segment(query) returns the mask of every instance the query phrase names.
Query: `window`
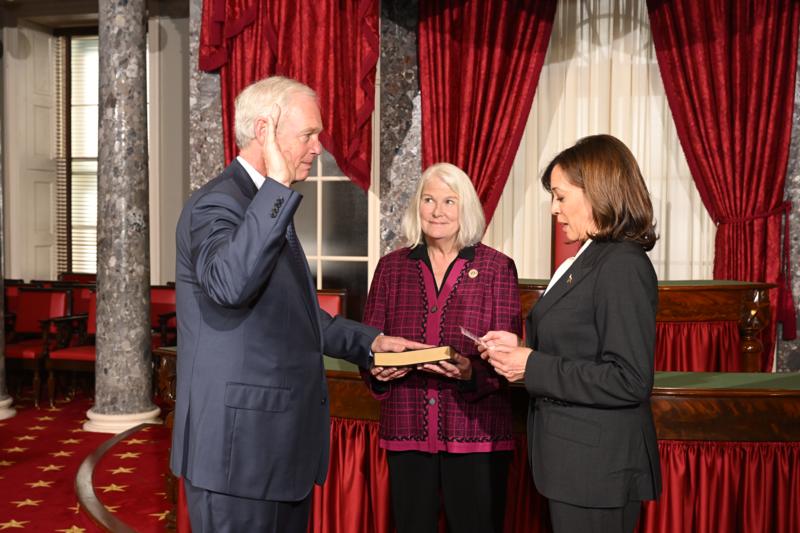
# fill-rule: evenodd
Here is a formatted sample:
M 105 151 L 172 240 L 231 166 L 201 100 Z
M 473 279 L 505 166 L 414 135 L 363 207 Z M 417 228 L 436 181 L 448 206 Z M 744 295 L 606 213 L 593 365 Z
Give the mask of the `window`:
M 57 96 L 57 208 L 58 272 L 75 272 L 96 273 L 98 152 L 99 38 L 96 34 L 86 35 L 66 34 L 56 40 Z M 77 33 L 87 33 L 79 29 Z
M 298 234 L 308 260 L 317 288 L 348 289 L 347 317 L 361 320 L 366 299 L 368 278 L 368 195 L 349 180 L 339 168 L 331 154 L 324 151 L 316 161 L 316 168 L 306 181 L 296 184 L 292 187 L 304 196 L 294 220 Z
M 98 109 L 99 85 L 99 41 L 97 35 L 66 35 L 57 39 L 56 50 L 58 74 L 57 106 L 58 230 L 58 272 L 66 271 L 96 273 L 97 184 Z

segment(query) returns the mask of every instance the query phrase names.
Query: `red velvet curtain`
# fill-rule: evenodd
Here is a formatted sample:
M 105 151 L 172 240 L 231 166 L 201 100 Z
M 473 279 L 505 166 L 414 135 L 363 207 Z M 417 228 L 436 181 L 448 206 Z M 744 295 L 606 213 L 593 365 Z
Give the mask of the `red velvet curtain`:
M 206 0 L 204 4 L 200 43 L 200 68 L 207 71 L 220 69 L 222 88 L 222 108 L 226 160 L 231 161 L 237 154 L 233 124 L 233 102 L 236 95 L 249 84 L 264 77 L 278 74 L 298 79 L 311 87 L 318 93 L 325 130 L 321 136 L 322 145 L 333 155 L 342 171 L 365 191 L 370 185 L 371 137 L 371 117 L 374 107 L 376 66 L 379 55 L 379 0 L 361 0 L 346 2 L 334 0 Z
M 682 532 L 705 533 L 774 532 L 800 531 L 800 443 L 675 441 L 660 441 L 659 445 L 664 489 L 659 501 L 645 503 L 639 523 L 639 531 L 650 533 Z
M 655 369 L 659 371 L 715 372 L 742 372 L 742 359 L 738 323 L 731 321 L 698 323 L 688 322 L 657 322 L 656 327 L 656 340 Z
M 754 2 L 750 0 L 648 0 L 651 28 L 660 70 L 679 138 L 704 205 L 717 225 L 714 278 L 780 283 L 779 291 L 772 291 L 772 315 L 784 324 L 784 338 L 792 337 L 796 324 L 788 275 L 788 224 L 783 249 L 781 245 L 781 224 L 790 207 L 783 199 L 791 134 L 800 11 L 800 2 L 789 0 Z M 771 369 L 776 320 L 772 320 L 771 331 L 767 332 L 763 370 Z
M 763 531 L 800 531 L 800 443 L 676 441 L 658 441 L 664 489 L 659 501 L 644 503 L 638 526 L 639 533 L 731 533 Z M 308 531 L 312 533 L 354 531 L 373 533 L 393 533 L 389 496 L 388 470 L 384 451 L 378 447 L 378 422 L 333 418 L 331 430 L 331 465 L 325 485 L 314 489 L 311 518 Z M 524 434 L 518 434 L 509 476 L 505 532 L 549 533 L 550 529 L 547 502 L 535 489 L 528 464 L 526 438 Z M 185 500 L 180 499 L 177 511 L 178 531 L 189 532 Z
M 505 185 L 527 121 L 552 30 L 556 4 L 555 0 L 531 2 L 526 0 L 422 0 L 419 5 L 419 54 L 422 119 L 423 167 L 445 160 L 459 166 L 471 177 L 483 206 L 487 221 L 490 221 Z
M 330 466 L 325 484 L 314 488 L 312 509 L 308 533 L 329 533 L 367 531 L 378 533 L 388 533 L 392 532 L 389 492 L 388 468 L 385 451 L 378 446 L 378 422 L 372 421 L 332 418 L 331 431 Z

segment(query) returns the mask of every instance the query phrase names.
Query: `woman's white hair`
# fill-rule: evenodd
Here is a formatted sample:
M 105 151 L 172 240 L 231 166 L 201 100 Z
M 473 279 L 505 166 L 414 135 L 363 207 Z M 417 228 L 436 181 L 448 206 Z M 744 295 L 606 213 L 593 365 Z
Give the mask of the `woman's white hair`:
M 255 122 L 258 118 L 267 116 L 271 113 L 272 107 L 276 103 L 280 107 L 282 116 L 285 116 L 289 102 L 295 94 L 304 94 L 313 98 L 317 98 L 315 91 L 306 85 L 293 79 L 281 76 L 272 76 L 255 82 L 244 89 L 234 100 L 235 113 L 234 117 L 236 144 L 241 149 L 245 148 L 255 137 Z
M 484 212 L 472 182 L 465 172 L 453 164 L 441 162 L 430 166 L 423 173 L 420 179 L 414 196 L 404 215 L 402 223 L 402 231 L 407 245 L 413 247 L 423 242 L 423 236 L 419 211 L 423 188 L 428 181 L 434 177 L 438 177 L 455 192 L 459 200 L 459 230 L 456 236 L 456 244 L 459 250 L 478 243 L 482 238 L 486 225 Z

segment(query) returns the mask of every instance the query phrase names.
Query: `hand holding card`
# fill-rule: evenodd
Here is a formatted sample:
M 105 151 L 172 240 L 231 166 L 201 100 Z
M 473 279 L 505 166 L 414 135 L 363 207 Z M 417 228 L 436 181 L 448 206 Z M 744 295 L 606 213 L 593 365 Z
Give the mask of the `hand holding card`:
M 462 334 L 471 340 L 477 345 L 481 345 L 484 344 L 482 340 L 475 334 L 468 330 L 462 326 L 460 326 L 460 330 Z

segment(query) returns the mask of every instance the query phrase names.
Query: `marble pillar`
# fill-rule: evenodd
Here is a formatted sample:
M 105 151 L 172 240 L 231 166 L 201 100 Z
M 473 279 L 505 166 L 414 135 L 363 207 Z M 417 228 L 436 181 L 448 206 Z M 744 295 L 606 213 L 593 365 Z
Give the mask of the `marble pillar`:
M 5 307 L 4 302 L 4 281 L 5 277 L 4 260 L 4 205 L 3 198 L 4 182 L 2 141 L 0 144 L 0 325 L 5 323 L 4 311 Z M 12 407 L 13 401 L 7 391 L 4 351 L 0 349 L 0 420 L 6 419 L 15 416 L 16 410 Z M 0 326 L 0 346 L 5 346 L 5 328 Z M 2 139 L 2 110 L 0 105 L 0 139 Z M 0 67 L 0 87 L 3 81 L 2 72 L 4 70 Z
M 203 0 L 190 0 L 190 72 L 190 126 L 189 130 L 190 156 L 190 187 L 193 192 L 221 172 L 224 166 L 224 152 L 221 113 L 221 93 L 219 73 L 208 73 L 200 71 L 197 67 L 198 63 L 199 37 L 202 17 Z
M 145 0 L 100 0 L 98 21 L 100 62 L 99 100 L 98 181 L 97 349 L 95 399 L 84 430 L 117 433 L 144 422 L 158 422 L 159 409 L 152 402 L 153 395 L 150 344 L 149 292 L 150 280 L 149 249 L 148 170 L 146 104 L 146 21 Z
M 789 223 L 790 229 L 790 254 L 792 285 L 792 292 L 799 323 L 800 322 L 800 56 L 799 54 L 795 91 L 794 107 L 792 125 L 792 135 L 785 187 L 785 198 L 793 203 Z M 778 371 L 800 371 L 800 338 L 790 341 L 783 341 L 781 337 L 782 333 L 780 325 L 778 331 L 777 367 Z M 797 324 L 800 332 L 800 323 Z
M 380 220 L 381 256 L 403 245 L 401 226 L 403 214 L 410 201 L 421 174 L 422 157 L 421 150 L 421 115 L 417 45 L 418 0 L 383 0 L 381 4 L 381 33 L 380 140 Z

